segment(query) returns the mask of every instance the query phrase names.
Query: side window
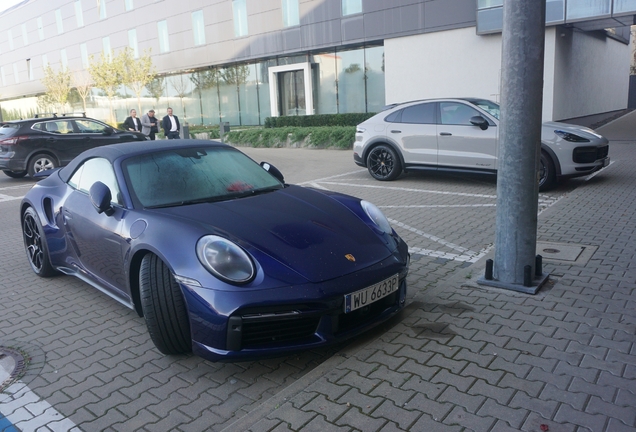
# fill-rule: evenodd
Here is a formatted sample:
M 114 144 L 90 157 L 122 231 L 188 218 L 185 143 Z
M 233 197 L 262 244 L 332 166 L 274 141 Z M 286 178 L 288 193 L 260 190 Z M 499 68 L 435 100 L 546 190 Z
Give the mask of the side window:
M 400 122 L 401 114 L 402 114 L 402 110 L 399 110 L 392 113 L 386 117 L 385 118 L 384 120 L 387 122 L 393 123 L 394 122 Z
M 105 125 L 91 120 L 85 119 L 79 119 L 74 121 L 79 132 L 82 133 L 90 133 L 99 134 L 104 133 Z
M 122 203 L 120 191 L 118 186 L 112 166 L 108 160 L 101 158 L 94 158 L 86 161 L 78 169 L 69 180 L 68 183 L 71 187 L 83 192 L 88 193 L 91 187 L 95 182 L 100 181 L 110 188 L 112 198 L 112 202 L 121 205 Z
M 426 124 L 436 124 L 435 103 L 424 103 L 405 108 L 402 112 L 401 123 Z
M 464 104 L 455 102 L 440 102 L 441 124 L 450 125 L 460 125 L 473 126 L 470 122 L 471 117 L 481 115 L 478 111 Z
M 52 133 L 59 134 L 67 134 L 74 133 L 73 127 L 71 121 L 65 120 L 59 120 L 55 121 L 49 121 L 35 124 L 32 128 L 35 129 Z

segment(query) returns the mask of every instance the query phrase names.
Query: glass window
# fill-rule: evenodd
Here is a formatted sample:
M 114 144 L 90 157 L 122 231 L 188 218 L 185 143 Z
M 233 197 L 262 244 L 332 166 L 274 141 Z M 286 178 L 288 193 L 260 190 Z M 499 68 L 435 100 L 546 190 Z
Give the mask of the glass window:
M 159 42 L 160 52 L 163 53 L 169 52 L 170 48 L 169 47 L 169 42 L 167 22 L 168 21 L 164 20 L 157 23 L 158 29 L 158 36 Z
M 630 12 L 635 13 L 636 11 L 636 0 L 614 0 L 614 13 L 623 13 Z
M 257 91 L 258 83 L 255 64 L 250 65 L 244 65 L 236 66 L 238 82 L 240 113 L 240 125 L 259 125 L 259 103 Z
M 83 17 L 83 13 L 82 9 L 81 0 L 76 0 L 75 3 L 75 12 L 77 24 L 78 27 L 82 27 L 84 26 Z
M 473 126 L 470 122 L 471 117 L 481 115 L 478 111 L 464 104 L 455 102 L 440 102 L 441 124 L 450 125 L 460 125 Z
M 101 158 L 94 158 L 89 160 L 82 164 L 68 181 L 69 185 L 83 192 L 88 193 L 92 185 L 98 181 L 102 182 L 110 189 L 112 197 L 111 203 L 121 204 L 120 193 L 116 178 L 112 166 L 108 160 Z
M 123 162 L 123 169 L 136 206 L 140 205 L 144 207 L 180 205 L 184 202 L 198 201 L 203 202 L 221 201 L 254 195 L 260 191 L 264 193 L 282 188 L 282 184 L 250 158 L 235 149 L 220 147 L 216 148 L 204 147 L 162 151 L 130 157 Z M 175 182 L 176 177 L 179 181 Z
M 83 69 L 88 69 L 90 64 L 89 65 L 89 60 L 86 43 L 82 43 L 81 45 L 80 43 L 80 50 L 82 63 Z
M 58 34 L 62 34 L 64 30 L 63 29 L 63 22 L 62 18 L 61 9 L 56 9 L 55 14 L 56 19 L 57 29 Z
M 219 73 L 217 69 L 213 68 L 193 73 L 191 79 L 200 98 L 202 123 L 214 125 L 218 125 L 220 121 L 218 87 Z
M 42 67 L 45 68 L 49 65 L 48 60 L 48 58 L 46 54 L 43 54 L 42 57 Z
M 28 35 L 26 23 L 23 23 L 21 26 L 22 33 L 23 43 L 25 46 L 28 45 Z
M 343 51 L 338 51 L 336 56 L 338 73 L 338 113 L 361 113 L 366 111 L 365 107 L 364 50 L 360 49 L 359 50 Z
M 366 106 L 367 112 L 379 112 L 385 105 L 385 82 L 384 47 L 379 46 L 365 49 L 365 65 L 366 87 L 366 94 L 367 102 Z
M 7 31 L 7 36 L 9 44 L 9 49 L 12 50 L 14 49 L 14 46 L 12 34 L 12 30 L 11 29 Z
M 436 124 L 436 118 L 435 103 L 426 103 L 412 106 L 402 109 L 401 123 L 426 124 Z
M 13 64 L 14 80 L 16 84 L 20 82 L 19 80 L 18 67 L 16 63 Z
M 361 13 L 362 11 L 362 0 L 342 0 L 342 15 L 345 16 L 353 14 Z
M 282 0 L 282 4 L 283 22 L 284 27 L 296 26 L 299 25 L 299 5 L 298 0 Z
M 235 36 L 237 37 L 248 36 L 247 12 L 246 5 L 246 0 L 232 0 L 233 12 L 234 24 Z
M 196 46 L 206 44 L 204 19 L 202 10 L 192 12 L 192 26 L 194 38 L 194 45 Z
M 98 0 L 99 10 L 99 19 L 102 20 L 107 18 L 106 5 L 106 0 Z
M 221 120 L 226 122 L 230 122 L 231 125 L 240 125 L 238 96 L 237 91 L 237 81 L 242 78 L 237 76 L 240 71 L 237 72 L 236 67 L 230 66 L 219 70 L 219 96 Z
M 68 61 L 66 49 L 62 49 L 60 52 L 60 61 L 63 69 L 68 69 Z
M 102 134 L 107 126 L 104 124 L 88 119 L 76 119 L 75 122 L 79 133 Z
M 312 69 L 314 88 L 314 102 L 316 114 L 334 114 L 338 112 L 337 101 L 337 80 L 336 57 L 335 52 L 330 53 L 313 55 L 313 65 Z
M 258 84 L 259 116 L 260 114 L 259 124 L 263 123 L 265 118 L 271 116 L 270 96 L 269 77 L 268 70 L 269 66 L 276 66 L 275 59 L 256 64 L 256 71 L 258 82 Z
M 39 17 L 37 19 L 37 26 L 39 38 L 40 40 L 44 40 L 44 31 L 42 19 L 43 18 Z
M 610 14 L 611 8 L 611 0 L 579 0 L 575 2 L 571 1 L 567 3 L 567 20 L 581 18 L 601 16 Z
M 31 59 L 27 59 L 26 61 L 27 63 L 28 80 L 32 80 L 34 79 L 33 75 L 33 71 Z
M 546 0 L 546 23 L 550 23 L 563 22 L 565 14 L 565 0 Z
M 501 6 L 503 5 L 503 0 L 478 0 L 478 9 L 483 9 L 492 7 Z
M 134 58 L 138 58 L 139 57 L 138 48 L 137 36 L 136 29 L 132 29 L 128 31 L 128 33 L 129 47 L 132 49 Z
M 134 9 L 134 7 L 133 0 L 125 0 L 125 9 L 126 11 L 130 11 Z
M 110 39 L 107 35 L 107 37 L 102 38 L 102 52 L 103 52 L 105 57 L 106 57 L 110 60 L 112 60 L 112 53 L 111 48 Z

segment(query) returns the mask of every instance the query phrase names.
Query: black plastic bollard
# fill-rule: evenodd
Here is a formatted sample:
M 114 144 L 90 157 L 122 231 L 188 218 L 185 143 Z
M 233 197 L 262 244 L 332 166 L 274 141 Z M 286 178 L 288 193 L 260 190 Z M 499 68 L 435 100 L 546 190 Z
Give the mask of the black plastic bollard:
M 524 281 L 523 285 L 527 287 L 530 287 L 532 283 L 532 270 L 530 265 L 526 265 L 525 267 L 524 265 Z
M 540 255 L 536 255 L 535 262 L 535 276 L 539 277 L 542 276 L 543 273 L 542 268 L 542 256 Z
M 492 259 L 488 259 L 487 261 L 486 259 L 485 278 L 487 280 L 492 280 L 493 278 L 493 261 Z

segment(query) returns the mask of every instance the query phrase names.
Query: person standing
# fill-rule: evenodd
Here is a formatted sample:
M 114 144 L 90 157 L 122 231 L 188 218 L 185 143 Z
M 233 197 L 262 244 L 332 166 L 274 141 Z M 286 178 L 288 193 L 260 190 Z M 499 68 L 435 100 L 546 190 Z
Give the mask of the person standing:
M 142 129 L 142 133 L 149 137 L 151 140 L 155 140 L 155 135 L 158 131 L 158 120 L 155 116 L 155 111 L 152 109 L 147 113 L 143 115 L 141 119 Z
M 162 127 L 164 131 L 165 135 L 167 139 L 177 139 L 181 136 L 179 134 L 180 130 L 180 126 L 178 116 L 173 116 L 173 112 L 172 108 L 168 107 L 167 110 L 167 114 L 162 120 Z
M 126 129 L 126 130 L 130 131 L 141 132 L 142 130 L 142 126 L 139 118 L 137 118 L 135 109 L 131 109 L 130 114 L 130 116 L 126 118 L 123 124 Z

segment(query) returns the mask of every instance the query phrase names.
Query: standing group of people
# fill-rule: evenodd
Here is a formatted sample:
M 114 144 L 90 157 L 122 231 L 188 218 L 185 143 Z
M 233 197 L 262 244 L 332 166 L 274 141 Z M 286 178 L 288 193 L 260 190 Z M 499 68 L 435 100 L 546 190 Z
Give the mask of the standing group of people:
M 180 137 L 180 125 L 178 117 L 173 115 L 173 111 L 172 108 L 168 107 L 166 116 L 164 116 L 160 123 L 155 116 L 155 111 L 151 109 L 139 119 L 135 109 L 130 110 L 130 116 L 126 118 L 123 124 L 127 130 L 132 131 L 141 132 L 150 138 L 150 140 L 155 140 L 155 134 L 159 132 L 159 126 L 161 126 L 167 139 L 176 139 Z

